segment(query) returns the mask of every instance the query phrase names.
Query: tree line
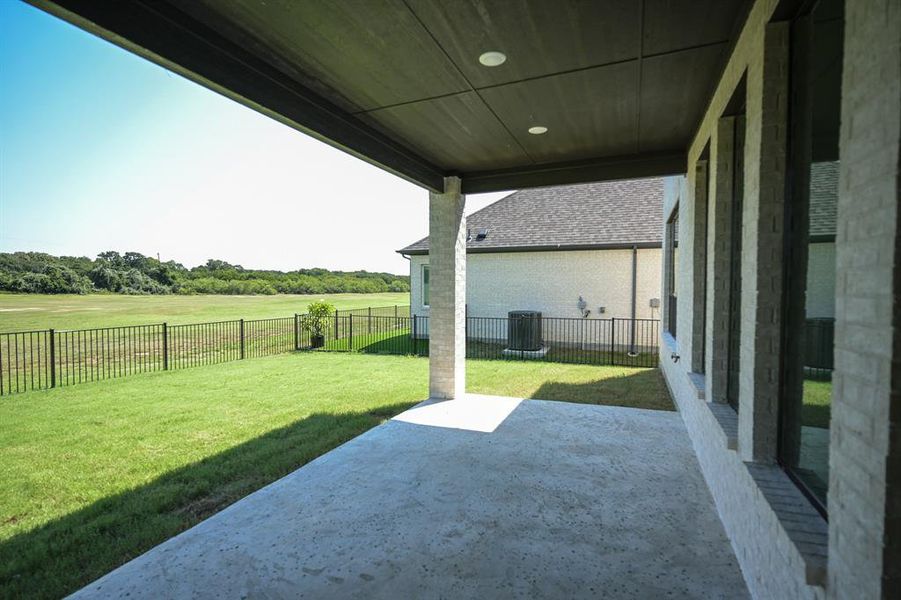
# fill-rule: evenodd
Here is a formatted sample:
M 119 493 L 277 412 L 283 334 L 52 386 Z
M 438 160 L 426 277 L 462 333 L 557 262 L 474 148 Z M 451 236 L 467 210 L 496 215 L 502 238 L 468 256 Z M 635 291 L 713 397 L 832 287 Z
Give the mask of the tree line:
M 189 268 L 174 261 L 162 261 L 134 252 L 106 251 L 94 258 L 58 256 L 35 252 L 0 253 L 0 290 L 12 292 L 51 294 L 83 294 L 95 292 L 107 292 L 125 294 L 219 294 L 242 295 L 403 292 L 409 291 L 409 277 L 385 273 L 332 271 L 318 268 L 292 271 L 254 270 L 212 259 L 200 266 Z

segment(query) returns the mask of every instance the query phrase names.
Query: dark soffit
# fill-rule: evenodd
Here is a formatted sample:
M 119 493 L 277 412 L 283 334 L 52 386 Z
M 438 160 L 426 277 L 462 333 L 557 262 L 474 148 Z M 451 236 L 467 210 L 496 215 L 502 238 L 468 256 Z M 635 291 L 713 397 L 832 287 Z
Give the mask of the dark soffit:
M 443 175 L 463 176 L 465 189 L 487 191 L 609 178 L 637 177 L 685 172 L 684 153 L 748 7 L 748 0 L 609 0 L 592 2 L 521 0 L 512 11 L 510 2 L 498 0 L 343 0 L 293 1 L 215 0 L 31 0 L 35 5 L 285 123 L 428 188 L 440 189 Z M 493 70 L 478 65 L 478 55 L 487 49 L 508 52 L 508 62 Z M 536 137 L 525 132 L 531 124 L 547 125 L 549 133 Z

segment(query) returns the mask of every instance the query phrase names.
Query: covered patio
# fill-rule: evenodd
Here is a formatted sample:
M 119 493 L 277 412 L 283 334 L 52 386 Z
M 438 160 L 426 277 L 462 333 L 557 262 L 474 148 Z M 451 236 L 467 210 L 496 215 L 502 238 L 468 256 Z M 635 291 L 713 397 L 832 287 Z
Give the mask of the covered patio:
M 744 581 L 694 454 L 685 428 L 678 413 L 488 396 L 469 395 L 456 400 L 423 403 L 312 462 L 116 570 L 76 594 L 78 598 L 248 597 L 313 597 L 406 598 L 438 597 L 623 598 L 647 597 L 740 598 L 747 594 Z
M 380 2 L 154 1 L 28 0 L 57 16 L 277 120 L 420 186 L 429 197 L 430 398 L 446 408 L 421 408 L 362 436 L 120 569 L 84 594 L 278 596 L 347 596 L 486 595 L 652 597 L 666 594 L 736 597 L 744 588 L 731 548 L 736 548 L 750 593 L 761 598 L 884 598 L 901 583 L 901 492 L 899 276 L 901 251 L 899 196 L 901 10 L 894 0 L 608 0 L 592 2 L 384 0 Z M 473 402 L 465 396 L 466 244 L 465 194 L 650 176 L 672 176 L 665 201 L 663 320 L 664 375 L 682 416 L 615 409 L 504 400 Z M 834 161 L 837 177 L 831 190 L 836 215 L 834 390 L 829 393 L 829 507 L 791 473 L 802 435 L 786 435 L 798 412 L 800 379 L 793 381 L 791 321 L 804 318 L 803 291 L 787 284 L 807 281 L 804 262 L 813 159 Z M 465 426 L 506 404 L 513 411 L 484 428 Z M 825 459 L 823 435 L 811 453 Z

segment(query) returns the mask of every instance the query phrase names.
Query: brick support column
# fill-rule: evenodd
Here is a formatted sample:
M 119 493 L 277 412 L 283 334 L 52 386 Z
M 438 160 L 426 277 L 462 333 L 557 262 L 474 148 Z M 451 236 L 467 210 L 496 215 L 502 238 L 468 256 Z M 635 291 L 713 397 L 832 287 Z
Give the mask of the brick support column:
M 901 80 L 901 4 L 895 0 L 847 0 L 845 8 L 836 276 L 835 363 L 830 445 L 828 597 L 835 598 L 896 598 L 901 588 L 901 301 L 901 211 L 899 205 L 901 194 Z
M 729 323 L 731 272 L 731 233 L 734 175 L 733 171 L 734 157 L 735 117 L 722 117 L 717 123 L 716 129 L 711 139 L 711 151 L 710 172 L 711 188 L 709 192 L 711 208 L 708 217 L 711 222 L 711 233 L 709 237 L 707 250 L 712 267 L 708 273 L 707 294 L 708 315 L 706 365 L 706 397 L 714 402 L 727 403 L 729 340 Z
M 692 256 L 691 298 L 695 299 L 692 310 L 691 337 L 691 357 L 690 370 L 697 373 L 705 373 L 705 340 L 707 253 L 708 179 L 708 160 L 699 160 L 696 164 L 693 180 L 689 184 L 693 186 L 692 213 L 693 217 L 691 258 Z
M 429 214 L 430 313 L 429 318 L 429 398 L 434 399 L 450 399 L 462 397 L 465 392 L 465 376 L 466 224 L 464 212 L 465 197 L 461 193 L 460 178 L 448 176 L 445 180 L 444 193 L 430 193 Z
M 744 208 L 742 222 L 742 276 L 739 405 L 739 451 L 743 460 L 768 463 L 775 462 L 778 433 L 778 408 L 781 350 L 781 323 L 786 160 L 788 116 L 789 23 L 776 21 L 765 26 L 762 61 L 751 63 L 748 72 L 748 89 L 760 89 L 761 93 L 748 95 L 745 145 Z

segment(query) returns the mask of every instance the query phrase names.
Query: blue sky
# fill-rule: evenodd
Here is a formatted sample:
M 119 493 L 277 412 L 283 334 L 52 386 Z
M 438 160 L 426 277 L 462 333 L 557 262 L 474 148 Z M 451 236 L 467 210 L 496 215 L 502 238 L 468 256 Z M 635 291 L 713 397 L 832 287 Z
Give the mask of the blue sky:
M 133 250 L 193 266 L 213 257 L 255 268 L 291 269 L 312 266 L 406 272 L 406 261 L 393 252 L 427 233 L 427 195 L 426 191 L 304 135 L 16 0 L 0 0 L 0 251 L 34 250 L 57 254 L 93 256 L 106 249 Z M 504 194 L 468 197 L 468 213 Z

